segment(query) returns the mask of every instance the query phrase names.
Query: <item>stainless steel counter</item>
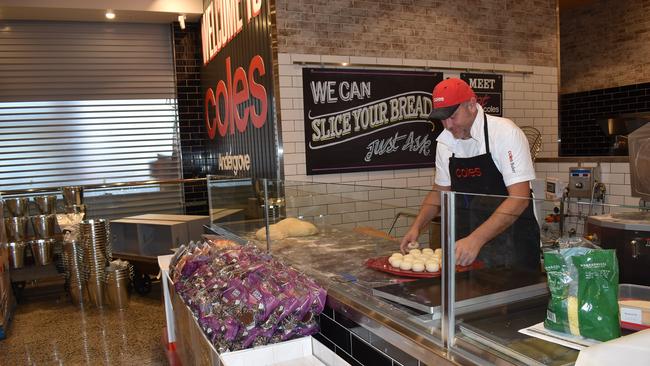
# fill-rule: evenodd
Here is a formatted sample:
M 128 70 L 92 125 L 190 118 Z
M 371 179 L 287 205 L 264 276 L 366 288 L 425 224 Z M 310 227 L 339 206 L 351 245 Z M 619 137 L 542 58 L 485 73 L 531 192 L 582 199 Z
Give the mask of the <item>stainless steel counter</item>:
M 578 352 L 540 340 L 533 340 L 529 337 L 516 333 L 518 329 L 543 321 L 546 298 L 539 299 L 524 306 L 501 306 L 485 311 L 473 311 L 457 318 L 459 331 L 468 330 L 468 332 L 457 334 L 458 348 L 450 351 L 443 346 L 440 323 L 434 316 L 373 296 L 373 288 L 403 283 L 409 279 L 367 268 L 364 263 L 367 258 L 390 254 L 399 250 L 398 242 L 386 238 L 372 236 L 352 230 L 328 226 L 319 226 L 320 232 L 314 236 L 276 240 L 271 243 L 271 253 L 312 277 L 328 290 L 328 305 L 341 314 L 426 364 L 476 364 L 477 360 L 464 351 L 480 354 L 484 359 L 503 364 L 529 364 L 534 363 L 560 365 L 574 362 Z M 478 271 L 473 275 L 457 276 L 457 289 L 466 289 L 469 297 L 493 293 L 499 281 L 492 279 L 493 285 L 486 285 L 486 278 L 494 273 L 482 274 Z M 261 243 L 254 238 L 254 233 L 263 226 L 262 220 L 219 224 L 224 229 L 265 249 L 267 243 Z M 521 318 L 515 327 L 507 320 L 510 313 L 514 318 L 519 311 L 528 311 L 535 316 Z M 490 342 L 480 342 L 483 337 L 495 344 L 499 343 L 505 350 L 518 349 L 511 354 L 497 351 Z M 440 296 L 441 290 L 433 288 L 433 292 Z M 481 336 L 477 342 L 476 333 Z M 502 280 L 508 282 L 508 276 Z M 496 333 L 502 337 L 493 337 Z M 519 280 L 515 277 L 510 282 Z

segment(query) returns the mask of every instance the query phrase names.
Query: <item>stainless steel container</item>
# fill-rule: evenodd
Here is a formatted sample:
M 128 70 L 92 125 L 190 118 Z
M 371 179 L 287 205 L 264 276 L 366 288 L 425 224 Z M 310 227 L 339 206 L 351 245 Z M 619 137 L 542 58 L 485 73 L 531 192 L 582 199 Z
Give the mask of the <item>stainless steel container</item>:
M 65 206 L 82 205 L 83 203 L 83 186 L 68 186 L 61 189 L 64 203 Z
M 33 199 L 35 203 L 38 214 L 45 215 L 56 214 L 56 205 L 57 199 L 55 195 L 49 195 L 45 196 L 35 196 Z
M 76 305 L 82 306 L 89 301 L 88 291 L 86 287 L 78 284 L 70 284 L 69 289 L 72 302 Z
M 634 212 L 617 212 L 605 215 L 591 216 L 587 218 L 585 233 L 594 234 L 597 239 L 597 243 L 604 249 L 615 249 L 619 265 L 619 275 L 620 283 L 634 284 L 650 286 L 650 277 L 647 270 L 650 266 L 650 212 L 632 211 Z
M 20 198 L 9 198 L 5 199 L 5 205 L 9 212 L 10 216 L 17 217 L 27 216 L 29 213 L 29 200 L 25 196 Z
M 84 220 L 79 224 L 79 228 L 83 252 L 84 263 L 87 277 L 87 284 L 88 292 L 91 304 L 97 307 L 103 307 L 104 303 L 105 282 L 106 278 L 105 268 L 110 262 L 112 255 L 110 248 L 109 235 L 109 224 L 108 220 L 97 219 L 93 220 Z
M 24 266 L 25 250 L 27 244 L 23 242 L 11 242 L 7 244 L 9 251 L 9 256 L 10 264 L 11 268 L 16 269 L 22 268 Z
M 87 286 L 90 303 L 96 307 L 101 308 L 104 306 L 105 290 L 105 281 L 103 276 L 99 276 L 92 274 L 88 276 L 87 282 Z
M 105 292 L 107 305 L 113 309 L 124 309 L 128 307 L 129 293 L 128 294 L 129 276 L 128 268 L 114 270 L 111 267 L 106 267 L 106 285 Z
M 32 216 L 31 219 L 34 230 L 34 235 L 36 239 L 49 239 L 54 237 L 56 225 L 56 215 L 52 214 L 44 215 Z
M 27 217 L 10 217 L 4 219 L 5 230 L 8 242 L 25 242 L 27 235 L 27 224 L 28 220 Z
M 34 257 L 35 263 L 39 265 L 46 265 L 52 263 L 53 252 L 53 248 L 55 241 L 51 239 L 41 239 L 39 240 L 35 240 L 30 242 L 32 253 Z
M 86 282 L 85 268 L 83 258 L 83 250 L 79 242 L 63 242 L 63 255 L 62 255 L 65 274 L 72 302 L 77 305 L 83 306 L 82 305 L 89 302 L 89 297 Z

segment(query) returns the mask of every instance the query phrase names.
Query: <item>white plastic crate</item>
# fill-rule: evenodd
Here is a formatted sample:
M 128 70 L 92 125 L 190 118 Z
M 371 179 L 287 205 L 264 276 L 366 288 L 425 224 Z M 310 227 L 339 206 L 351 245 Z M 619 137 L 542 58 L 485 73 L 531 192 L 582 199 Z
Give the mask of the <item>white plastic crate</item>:
M 261 366 L 350 366 L 349 364 L 325 346 L 310 336 L 274 344 L 239 351 L 224 353 L 220 354 L 221 366 L 248 366 L 250 365 Z

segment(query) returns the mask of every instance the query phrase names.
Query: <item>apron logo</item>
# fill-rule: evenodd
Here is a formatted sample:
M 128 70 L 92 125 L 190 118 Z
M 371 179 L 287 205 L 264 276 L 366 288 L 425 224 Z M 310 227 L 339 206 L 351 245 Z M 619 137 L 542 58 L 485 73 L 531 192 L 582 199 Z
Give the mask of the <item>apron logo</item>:
M 457 178 L 466 178 L 481 177 L 482 173 L 480 167 L 476 167 L 478 168 L 457 168 L 455 172 Z
M 516 173 L 515 164 L 513 158 L 513 156 L 512 151 L 508 151 L 508 156 L 511 169 L 513 173 Z

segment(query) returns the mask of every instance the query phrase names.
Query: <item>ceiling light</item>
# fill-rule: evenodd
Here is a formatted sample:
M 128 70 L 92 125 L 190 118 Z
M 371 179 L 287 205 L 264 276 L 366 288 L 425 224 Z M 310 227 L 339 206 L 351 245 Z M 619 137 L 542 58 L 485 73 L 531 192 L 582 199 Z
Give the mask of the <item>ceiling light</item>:
M 179 14 L 178 19 L 180 26 L 181 29 L 184 30 L 186 26 L 185 27 L 185 22 L 186 16 L 184 15 L 180 15 Z
M 115 18 L 115 13 L 110 9 L 108 9 L 105 14 L 105 16 L 106 18 L 111 20 Z

